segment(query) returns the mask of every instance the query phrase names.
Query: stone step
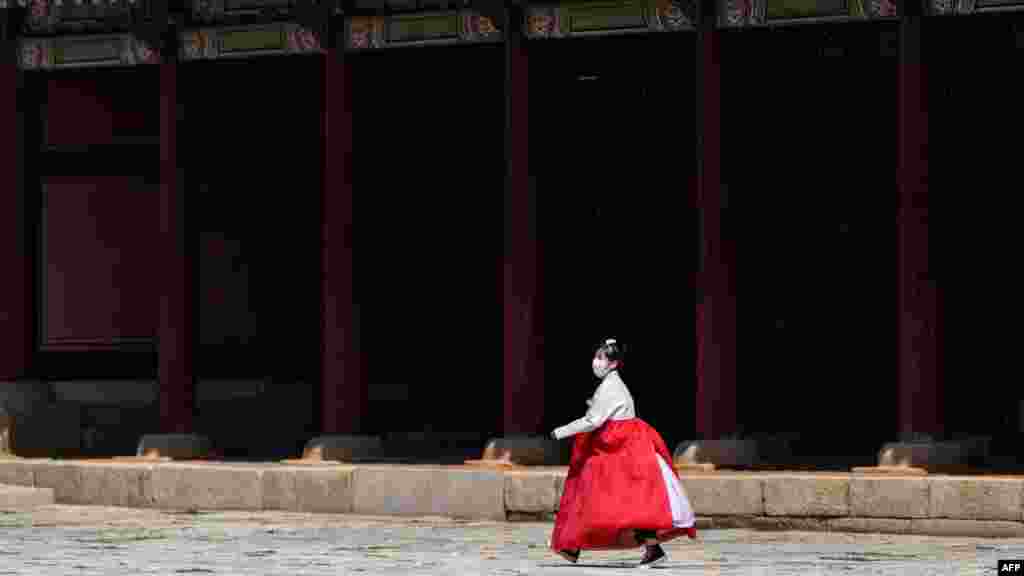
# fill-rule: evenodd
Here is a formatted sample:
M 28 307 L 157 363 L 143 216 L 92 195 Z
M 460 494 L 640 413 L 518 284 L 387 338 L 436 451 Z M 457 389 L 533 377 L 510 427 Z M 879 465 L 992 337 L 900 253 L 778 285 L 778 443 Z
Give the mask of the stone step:
M 568 470 L 563 467 L 518 467 L 319 463 L 299 466 L 278 463 L 162 462 L 136 459 L 103 461 L 0 460 L 0 483 L 0 506 L 59 504 L 143 507 L 188 510 L 272 510 L 373 515 L 438 516 L 473 519 L 547 518 L 558 509 Z M 738 520 L 793 526 L 825 520 L 823 526 L 856 531 L 862 524 L 876 530 L 887 524 L 902 532 L 971 529 L 995 530 L 1000 534 L 1024 536 L 1024 476 L 909 475 L 904 468 L 897 474 L 874 468 L 856 472 L 737 472 L 680 470 L 680 479 L 697 515 L 726 523 Z M 49 489 L 40 494 L 31 487 Z
M 0 510 L 9 511 L 51 505 L 55 503 L 54 490 L 47 488 L 34 488 L 19 486 L 15 486 L 0 484 Z

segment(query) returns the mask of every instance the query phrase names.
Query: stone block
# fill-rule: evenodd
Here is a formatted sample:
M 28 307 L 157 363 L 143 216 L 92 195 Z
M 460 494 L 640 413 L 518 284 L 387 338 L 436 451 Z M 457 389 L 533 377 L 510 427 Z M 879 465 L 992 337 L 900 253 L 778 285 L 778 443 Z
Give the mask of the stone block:
M 308 415 L 314 412 L 312 400 L 308 396 L 309 387 L 301 383 L 295 383 L 297 387 L 292 395 L 287 395 L 276 385 L 263 392 L 252 395 L 240 395 L 233 397 L 212 397 L 201 403 L 196 412 L 196 429 L 201 430 L 218 450 L 224 453 L 260 460 L 268 459 L 281 460 L 300 457 L 304 447 L 311 438 Z M 248 417 L 241 421 L 234 416 L 242 412 Z M 273 422 L 273 426 L 267 426 L 266 422 Z
M 477 432 L 429 432 L 395 432 L 387 434 L 382 443 L 382 451 L 388 458 L 397 458 L 408 461 L 430 463 L 462 464 L 467 460 L 479 458 L 482 447 L 486 442 L 486 437 Z
M 847 518 L 835 518 L 827 520 L 827 526 L 830 531 L 841 532 L 866 533 L 901 534 L 911 534 L 911 519 L 848 517 Z
M 697 464 L 708 463 L 713 464 L 718 468 L 746 468 L 754 466 L 759 462 L 758 449 L 758 443 L 754 440 L 707 440 L 683 442 L 676 447 L 673 457 L 675 464 Z
M 1006 538 L 1017 538 L 1024 537 L 1024 523 L 1008 521 L 984 520 L 938 519 L 915 519 L 910 521 L 910 533 L 917 535 L 948 537 Z
M 505 473 L 505 507 L 507 511 L 514 512 L 547 513 L 553 512 L 558 508 L 557 483 L 557 477 L 549 473 L 538 473 L 510 471 Z
M 851 516 L 879 518 L 927 518 L 930 510 L 929 483 L 927 478 L 901 477 L 883 477 L 853 476 L 850 481 L 850 512 Z
M 487 470 L 413 468 L 397 467 L 358 467 L 354 474 L 354 502 L 353 511 L 358 514 L 389 515 L 444 516 L 448 517 L 499 520 L 505 519 L 504 493 L 504 478 L 503 473 Z
M 879 466 L 905 466 L 922 468 L 931 471 L 951 467 L 964 466 L 968 464 L 974 446 L 959 442 L 898 442 L 885 444 L 879 452 L 878 461 Z
M 36 406 L 32 413 L 17 418 L 13 441 L 15 454 L 23 457 L 46 458 L 65 456 L 78 456 L 81 446 L 81 414 L 79 406 L 70 404 L 49 404 Z
M 89 380 L 55 381 L 49 383 L 54 396 L 58 402 L 89 405 L 111 405 L 120 407 L 153 405 L 159 402 L 159 386 L 156 380 Z
M 696 514 L 711 516 L 733 516 L 740 515 L 759 516 L 765 514 L 763 480 L 753 475 L 719 476 L 695 476 L 682 476 L 680 480 L 693 507 Z
M 754 529 L 758 517 L 746 515 L 740 516 L 717 516 L 713 518 L 714 529 L 732 529 L 741 530 Z
M 49 461 L 33 466 L 34 478 L 34 486 L 38 488 L 48 488 L 54 491 L 55 502 L 61 504 L 77 504 L 82 502 L 81 470 L 79 466 L 67 462 Z
M 522 512 L 506 511 L 506 521 L 511 522 L 553 522 L 556 517 L 554 513 L 550 512 Z
M 159 420 L 159 406 L 149 406 L 83 405 L 82 409 L 83 417 L 82 444 L 83 453 L 96 456 L 123 455 L 136 455 L 141 437 L 152 429 L 153 423 Z
M 356 458 L 364 458 L 371 457 L 380 454 L 382 443 L 381 437 L 371 436 L 333 435 L 317 437 L 307 442 L 303 452 L 303 459 L 346 462 Z
M 757 460 L 759 464 L 785 465 L 793 461 L 794 444 L 799 442 L 801 435 L 798 433 L 779 433 L 750 438 L 757 443 Z
M 769 516 L 814 517 L 840 517 L 849 515 L 850 481 L 848 477 L 810 476 L 768 476 L 763 479 L 765 512 Z
M 146 490 L 151 506 L 155 508 L 185 510 L 191 509 L 206 510 L 262 510 L 262 469 L 254 467 L 167 463 L 155 466 L 150 473 Z
M 13 458 L 6 459 L 0 456 L 0 484 L 30 487 L 34 486 L 34 476 L 33 469 L 37 465 L 37 461 L 17 459 Z
M 14 455 L 14 448 L 13 439 L 15 423 L 15 418 L 0 403 L 0 458 Z
M 196 406 L 201 409 L 209 404 L 245 398 L 253 398 L 265 394 L 270 382 L 261 379 L 241 380 L 219 379 L 199 379 L 196 384 Z
M 804 531 L 809 532 L 828 531 L 827 519 L 820 518 L 800 517 L 784 517 L 772 516 L 770 517 L 755 517 L 751 519 L 751 526 L 753 529 L 766 531 Z
M 435 470 L 399 467 L 359 467 L 354 472 L 354 510 L 355 514 L 386 515 L 429 515 L 432 510 L 432 493 L 434 489 L 431 483 L 436 474 Z
M 562 496 L 564 492 L 566 479 L 567 479 L 567 472 L 555 473 L 555 511 L 559 509 Z
M 987 464 L 991 457 L 992 452 L 991 448 L 994 439 L 990 436 L 970 436 L 960 441 L 967 453 L 967 457 L 969 465 L 974 466 L 983 466 Z
M 571 452 L 571 443 L 557 441 L 546 437 L 530 436 L 509 436 L 490 439 L 485 446 L 482 458 L 486 460 L 506 460 L 523 466 L 553 466 L 568 465 Z
M 108 464 L 82 463 L 77 465 L 80 476 L 80 490 L 74 503 L 88 505 L 136 507 L 145 507 L 149 505 L 149 499 L 145 489 L 154 465 L 112 463 Z
M 298 511 L 298 502 L 296 490 L 296 470 L 292 468 L 275 468 L 264 470 L 262 476 L 262 504 L 264 510 Z
M 5 411 L 14 416 L 29 416 L 39 407 L 49 404 L 50 386 L 46 383 L 33 380 L 17 380 L 0 382 L 0 411 Z
M 478 449 L 484 442 L 485 438 L 478 432 L 438 431 L 400 431 L 387 433 L 384 440 L 389 443 L 404 444 L 410 443 L 428 445 L 438 448 L 461 448 L 472 447 Z
M 149 434 L 141 437 L 136 454 L 139 456 L 168 457 L 174 460 L 189 460 L 206 458 L 211 452 L 212 447 L 208 438 L 193 434 Z
M 451 469 L 437 473 L 432 496 L 432 513 L 449 517 L 500 520 L 505 519 L 504 492 L 504 474 L 500 472 L 481 470 L 473 470 Z
M 350 467 L 340 466 L 336 467 L 312 468 L 295 469 L 295 492 L 298 511 L 316 513 L 351 513 L 353 509 L 353 480 L 354 468 Z
M 33 488 L 21 486 L 10 486 L 0 485 L 0 511 L 14 511 L 28 509 L 40 506 L 45 506 L 55 504 L 54 494 L 52 489 L 42 488 Z
M 1022 495 L 1024 495 L 1024 481 L 1017 479 L 987 478 L 981 477 L 933 477 L 928 480 L 930 487 L 930 517 L 969 520 L 1000 520 L 1021 521 Z

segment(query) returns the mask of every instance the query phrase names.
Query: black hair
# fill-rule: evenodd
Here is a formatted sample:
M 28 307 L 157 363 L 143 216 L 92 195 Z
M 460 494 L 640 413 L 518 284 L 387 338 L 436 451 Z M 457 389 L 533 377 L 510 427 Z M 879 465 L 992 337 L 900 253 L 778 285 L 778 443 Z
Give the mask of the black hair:
M 625 348 L 621 342 L 614 338 L 610 338 L 605 340 L 597 349 L 597 353 L 601 353 L 610 361 L 617 362 L 621 365 L 624 364 Z

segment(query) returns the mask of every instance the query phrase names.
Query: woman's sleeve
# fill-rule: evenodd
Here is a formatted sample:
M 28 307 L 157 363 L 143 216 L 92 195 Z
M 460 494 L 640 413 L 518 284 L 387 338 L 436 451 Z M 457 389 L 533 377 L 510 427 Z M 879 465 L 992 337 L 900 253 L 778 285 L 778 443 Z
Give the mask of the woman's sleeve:
M 624 399 L 616 398 L 606 387 L 601 387 L 597 392 L 590 407 L 585 415 L 567 425 L 558 428 L 554 431 L 556 438 L 563 439 L 581 433 L 593 431 L 603 424 L 625 403 Z

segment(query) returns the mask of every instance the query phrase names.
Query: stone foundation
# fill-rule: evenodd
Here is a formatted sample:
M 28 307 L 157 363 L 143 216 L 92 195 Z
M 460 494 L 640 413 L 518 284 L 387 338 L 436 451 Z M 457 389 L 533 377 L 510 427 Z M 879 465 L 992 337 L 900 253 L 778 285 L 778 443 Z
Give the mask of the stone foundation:
M 158 385 L 152 381 L 97 381 L 93 380 L 42 382 L 24 381 L 0 382 L 0 410 L 6 410 L 18 429 L 10 436 L 13 453 L 23 457 L 104 457 L 136 454 L 140 439 L 145 435 L 159 432 Z M 295 457 L 315 431 L 310 429 L 314 418 L 314 386 L 300 382 L 204 380 L 198 383 L 196 393 L 195 432 L 210 439 L 211 449 L 228 457 L 252 460 L 274 460 Z M 241 412 L 246 418 L 237 418 Z
M 557 512 L 567 471 L 562 467 L 486 471 L 463 466 L 323 465 L 319 466 L 170 462 L 64 461 L 23 459 L 0 461 L 0 483 L 52 490 L 56 503 L 194 510 L 279 510 L 376 515 L 430 515 L 479 519 L 546 520 Z M 847 474 L 718 472 L 680 477 L 699 520 L 698 528 L 750 528 L 770 530 L 814 530 L 995 537 L 1024 537 L 1024 477 L 851 475 Z
M 302 460 L 348 462 L 356 458 L 368 458 L 379 454 L 381 449 L 381 438 L 374 436 L 342 435 L 335 435 L 331 436 L 322 436 L 311 439 L 303 449 Z
M 503 460 L 525 466 L 559 466 L 568 465 L 571 454 L 571 442 L 565 441 L 557 441 L 549 438 L 536 436 L 510 436 L 487 440 L 481 460 Z
M 901 466 L 921 468 L 933 472 L 948 472 L 968 469 L 973 466 L 983 466 L 989 458 L 989 443 L 987 438 L 974 438 L 957 441 L 937 442 L 922 441 L 890 443 L 883 445 L 878 455 L 878 466 Z
M 194 460 L 207 458 L 212 452 L 210 440 L 203 436 L 191 434 L 153 434 L 143 436 L 139 442 L 136 455 L 140 457 L 155 458 L 168 458 L 174 460 Z
M 683 442 L 677 446 L 673 456 L 676 465 L 712 464 L 717 468 L 747 469 L 752 468 L 760 463 L 758 441 L 750 439 L 742 440 L 707 440 Z
M 0 511 L 17 511 L 42 506 L 52 505 L 55 501 L 53 491 L 48 489 L 33 488 L 20 486 L 8 486 L 0 485 Z

